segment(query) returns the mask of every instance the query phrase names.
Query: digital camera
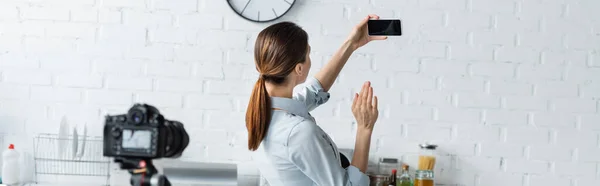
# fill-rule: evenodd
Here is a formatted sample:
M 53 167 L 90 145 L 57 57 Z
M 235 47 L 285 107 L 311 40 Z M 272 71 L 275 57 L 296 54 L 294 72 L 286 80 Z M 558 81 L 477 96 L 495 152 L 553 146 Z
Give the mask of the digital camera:
M 109 157 L 136 158 L 145 159 L 172 158 L 179 158 L 189 143 L 189 137 L 182 123 L 177 121 L 165 119 L 155 107 L 147 104 L 138 104 L 132 106 L 126 114 L 116 115 L 106 115 L 103 136 L 103 155 Z

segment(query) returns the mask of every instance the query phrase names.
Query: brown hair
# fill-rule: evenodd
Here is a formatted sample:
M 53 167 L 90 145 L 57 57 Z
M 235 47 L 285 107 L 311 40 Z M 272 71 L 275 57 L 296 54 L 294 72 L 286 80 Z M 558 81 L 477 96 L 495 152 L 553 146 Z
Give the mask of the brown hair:
M 256 69 L 260 74 L 252 92 L 247 109 L 246 116 L 246 127 L 248 131 L 248 148 L 253 151 L 257 149 L 265 136 L 266 136 L 271 118 L 271 111 L 272 107 L 270 98 L 267 92 L 265 85 L 266 81 L 276 84 L 281 84 L 285 82 L 286 78 L 295 68 L 298 63 L 302 63 L 306 61 L 306 55 L 308 51 L 308 35 L 302 28 L 295 24 L 290 22 L 280 22 L 269 26 L 259 33 L 255 43 L 254 53 Z

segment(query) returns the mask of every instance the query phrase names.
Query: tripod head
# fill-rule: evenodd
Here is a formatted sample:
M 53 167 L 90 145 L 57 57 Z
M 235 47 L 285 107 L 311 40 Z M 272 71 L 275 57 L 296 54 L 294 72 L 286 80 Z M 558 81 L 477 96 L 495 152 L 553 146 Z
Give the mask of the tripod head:
M 157 170 L 154 166 L 151 159 L 126 158 L 121 157 L 117 157 L 113 161 L 120 164 L 120 168 L 127 170 L 131 174 L 130 183 L 133 186 L 171 186 L 171 184 L 165 175 L 159 174 Z

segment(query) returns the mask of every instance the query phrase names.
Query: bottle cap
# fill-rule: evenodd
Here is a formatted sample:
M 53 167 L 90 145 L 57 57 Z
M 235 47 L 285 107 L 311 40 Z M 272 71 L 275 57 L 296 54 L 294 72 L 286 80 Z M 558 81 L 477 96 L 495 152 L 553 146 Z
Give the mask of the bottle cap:
M 12 149 L 10 150 L 14 149 L 14 144 L 10 144 L 9 147 L 9 149 Z
M 392 169 L 392 173 L 395 174 L 397 173 L 397 170 L 396 169 Z
M 408 170 L 409 169 L 409 165 L 405 164 L 402 166 L 403 170 Z

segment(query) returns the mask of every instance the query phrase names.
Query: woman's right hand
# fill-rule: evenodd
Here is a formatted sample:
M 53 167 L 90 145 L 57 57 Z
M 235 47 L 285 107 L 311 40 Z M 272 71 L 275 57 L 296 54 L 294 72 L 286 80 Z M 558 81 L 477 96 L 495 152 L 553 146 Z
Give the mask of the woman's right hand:
M 378 118 L 379 111 L 378 110 L 378 101 L 377 96 L 373 96 L 373 89 L 370 85 L 370 81 L 366 81 L 363 85 L 359 94 L 355 94 L 352 106 L 352 111 L 358 125 L 357 126 L 358 131 L 372 132 L 375 123 Z
M 380 17 L 374 14 L 371 14 L 366 17 L 357 25 L 353 28 L 349 36 L 348 37 L 348 41 L 350 41 L 353 50 L 355 50 L 365 45 L 371 41 L 376 40 L 383 40 L 387 39 L 387 36 L 370 36 L 368 32 L 368 21 L 372 19 L 377 21 Z

